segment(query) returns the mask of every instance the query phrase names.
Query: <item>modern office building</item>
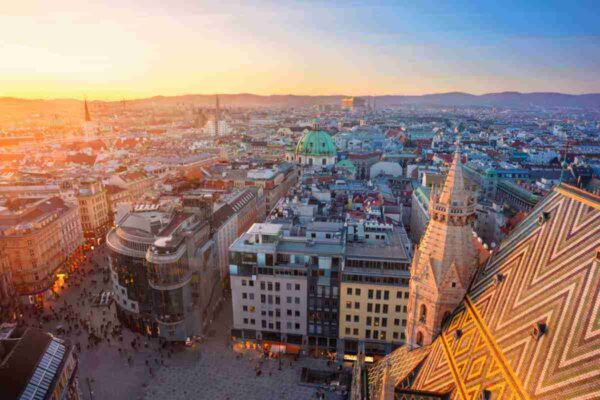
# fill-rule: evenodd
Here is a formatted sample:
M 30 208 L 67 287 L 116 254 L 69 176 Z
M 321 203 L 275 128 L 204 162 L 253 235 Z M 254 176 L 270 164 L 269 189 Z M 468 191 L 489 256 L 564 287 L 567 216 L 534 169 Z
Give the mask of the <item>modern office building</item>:
M 0 325 L 0 398 L 4 400 L 26 400 L 30 399 L 49 400 L 77 400 L 81 399 L 79 383 L 77 376 L 78 362 L 70 342 L 32 328 L 28 328 L 23 332 L 13 324 Z
M 339 331 L 340 343 L 338 347 L 339 359 L 343 355 L 350 359 L 359 354 L 370 356 L 383 356 L 406 342 L 405 331 L 407 320 L 407 308 L 408 304 L 411 254 L 411 244 L 403 227 L 363 220 L 348 223 L 347 241 L 344 266 L 340 286 L 340 312 Z
M 230 246 L 230 272 L 234 321 L 231 335 L 238 339 L 255 341 L 265 345 L 286 345 L 289 351 L 297 351 L 301 348 L 320 353 L 336 350 L 338 325 L 339 275 L 342 267 L 345 237 L 342 223 L 321 222 L 300 226 L 273 223 L 255 224 Z
M 170 341 L 183 341 L 202 334 L 208 325 L 216 303 L 220 297 L 219 272 L 216 265 L 214 243 L 211 237 L 209 220 L 210 216 L 210 205 L 201 198 L 184 198 L 183 209 L 161 209 L 157 206 L 138 206 L 128 214 L 108 233 L 107 242 L 110 252 L 110 267 L 119 319 L 132 329 Z

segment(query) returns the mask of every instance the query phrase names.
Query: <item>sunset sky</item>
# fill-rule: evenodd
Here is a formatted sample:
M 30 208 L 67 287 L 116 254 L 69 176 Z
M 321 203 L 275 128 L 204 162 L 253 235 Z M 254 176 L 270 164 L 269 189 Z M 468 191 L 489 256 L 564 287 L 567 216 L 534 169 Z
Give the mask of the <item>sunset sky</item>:
M 0 0 L 0 96 L 38 98 L 87 97 L 93 99 L 114 99 L 197 93 L 318 94 L 380 95 L 385 94 L 418 94 L 457 91 L 480 93 L 510 90 L 579 93 L 600 92 L 600 1 L 399 1 L 332 2 L 296 1 L 103 0 Z

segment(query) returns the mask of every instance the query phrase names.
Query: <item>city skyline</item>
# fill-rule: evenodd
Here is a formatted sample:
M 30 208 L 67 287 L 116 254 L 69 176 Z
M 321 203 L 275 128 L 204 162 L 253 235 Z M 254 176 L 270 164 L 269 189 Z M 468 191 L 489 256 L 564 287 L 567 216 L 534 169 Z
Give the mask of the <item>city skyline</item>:
M 170 96 L 194 93 L 235 93 L 319 95 L 378 95 L 391 94 L 414 95 L 460 91 L 478 94 L 504 91 L 582 93 L 600 92 L 600 80 L 594 78 L 600 69 L 600 30 L 592 19 L 599 7 L 591 2 L 579 2 L 566 7 L 559 2 L 519 4 L 510 13 L 495 4 L 474 5 L 462 1 L 451 6 L 435 5 L 424 2 L 400 6 L 384 1 L 365 7 L 352 2 L 334 6 L 320 2 L 260 2 L 240 6 L 228 1 L 218 5 L 175 3 L 167 8 L 154 1 L 140 6 L 133 1 L 87 4 L 65 0 L 51 6 L 33 0 L 9 5 L 0 15 L 0 33 L 6 38 L 0 47 L 3 64 L 0 68 L 0 97 L 39 98 L 89 98 L 105 100 L 131 99 L 160 95 Z

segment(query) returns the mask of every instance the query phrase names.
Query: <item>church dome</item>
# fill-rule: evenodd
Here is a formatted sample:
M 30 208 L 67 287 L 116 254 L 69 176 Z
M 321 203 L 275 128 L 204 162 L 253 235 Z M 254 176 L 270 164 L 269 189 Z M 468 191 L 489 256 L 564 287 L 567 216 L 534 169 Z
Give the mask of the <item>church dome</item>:
M 309 131 L 301 138 L 296 147 L 296 154 L 306 156 L 332 156 L 336 155 L 336 147 L 334 141 L 328 133 L 323 131 Z

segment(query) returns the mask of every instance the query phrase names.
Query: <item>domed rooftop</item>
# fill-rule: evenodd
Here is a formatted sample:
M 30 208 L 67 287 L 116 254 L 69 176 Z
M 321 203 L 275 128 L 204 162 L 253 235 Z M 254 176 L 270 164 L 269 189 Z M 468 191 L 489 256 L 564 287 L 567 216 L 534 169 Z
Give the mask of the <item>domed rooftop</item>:
M 355 166 L 350 160 L 345 159 L 340 161 L 336 164 L 336 166 L 337 168 L 346 169 L 351 172 L 355 172 L 356 171 L 356 167 Z
M 336 154 L 336 147 L 334 142 L 330 135 L 326 132 L 316 130 L 318 131 L 310 131 L 305 134 L 298 143 L 296 147 L 296 154 L 307 156 L 332 156 Z

